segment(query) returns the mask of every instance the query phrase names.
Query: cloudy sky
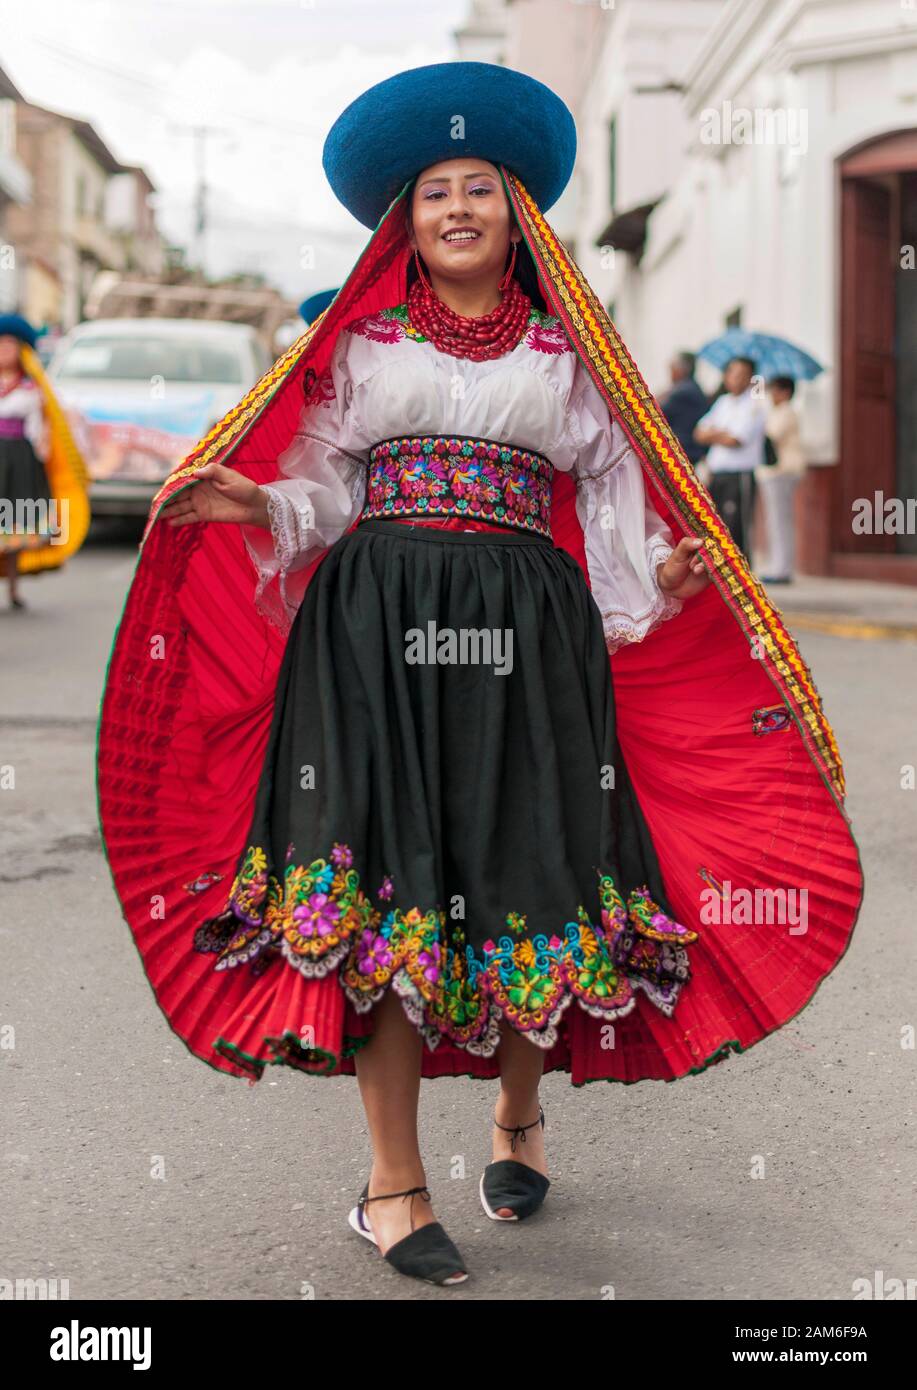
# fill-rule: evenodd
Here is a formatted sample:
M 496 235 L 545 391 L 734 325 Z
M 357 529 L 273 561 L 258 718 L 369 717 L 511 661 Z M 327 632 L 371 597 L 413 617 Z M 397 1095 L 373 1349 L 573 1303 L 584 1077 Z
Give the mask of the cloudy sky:
M 143 166 L 156 186 L 157 219 L 166 238 L 193 250 L 196 144 L 188 128 L 196 124 L 215 128 L 204 141 L 208 198 L 207 270 L 216 276 L 241 270 L 262 272 L 293 298 L 339 283 L 368 236 L 335 199 L 321 171 L 321 144 L 336 115 L 364 88 L 404 68 L 454 58 L 453 30 L 466 16 L 468 0 L 40 0 L 0 0 L 0 63 L 27 100 L 90 120 L 118 160 Z M 315 269 L 307 268 L 312 247 Z

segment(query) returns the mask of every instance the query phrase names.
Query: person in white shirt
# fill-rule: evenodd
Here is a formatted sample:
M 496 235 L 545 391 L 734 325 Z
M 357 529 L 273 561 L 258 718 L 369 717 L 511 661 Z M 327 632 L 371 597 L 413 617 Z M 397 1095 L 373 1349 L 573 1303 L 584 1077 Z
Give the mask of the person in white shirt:
M 749 557 L 752 518 L 755 500 L 755 470 L 764 465 L 765 411 L 752 394 L 751 384 L 756 364 L 748 358 L 735 357 L 726 365 L 723 381 L 725 391 L 695 426 L 694 437 L 697 442 L 708 447 L 707 462 L 710 474 L 709 490 L 714 503 L 737 546 Z
M 767 433 L 776 454 L 776 462 L 757 470 L 756 479 L 763 506 L 767 532 L 767 558 L 761 578 L 765 584 L 791 582 L 794 570 L 795 542 L 794 498 L 797 485 L 805 472 L 806 460 L 801 440 L 799 418 L 792 401 L 795 390 L 795 382 L 789 377 L 775 377 L 767 383 L 772 404 L 767 419 Z

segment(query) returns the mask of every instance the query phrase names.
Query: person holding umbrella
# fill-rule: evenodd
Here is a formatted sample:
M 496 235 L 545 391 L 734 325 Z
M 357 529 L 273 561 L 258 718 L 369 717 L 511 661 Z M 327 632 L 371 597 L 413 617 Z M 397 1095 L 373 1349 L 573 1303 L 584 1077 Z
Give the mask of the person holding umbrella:
M 763 485 L 762 498 L 768 534 L 769 553 L 763 582 L 786 582 L 792 576 L 792 499 L 796 482 L 804 470 L 797 415 L 791 403 L 795 381 L 814 379 L 824 368 L 812 355 L 786 339 L 733 326 L 700 348 L 697 355 L 724 369 L 724 392 L 697 427 L 714 446 L 707 458 L 711 468 L 710 493 L 738 545 L 748 553 L 746 546 L 757 488 Z M 755 419 L 755 434 L 760 435 L 753 447 L 754 458 L 723 438 L 717 446 L 709 431 L 718 427 L 727 433 L 734 415 L 736 428 L 742 429 L 742 418 Z M 756 372 L 767 380 L 774 409 L 769 413 L 751 397 L 751 377 Z M 769 440 L 777 455 L 776 465 L 764 455 Z M 753 470 L 747 478 L 729 475 L 745 465 Z M 746 364 L 737 372 L 733 363 Z M 743 405 L 737 403 L 748 393 Z

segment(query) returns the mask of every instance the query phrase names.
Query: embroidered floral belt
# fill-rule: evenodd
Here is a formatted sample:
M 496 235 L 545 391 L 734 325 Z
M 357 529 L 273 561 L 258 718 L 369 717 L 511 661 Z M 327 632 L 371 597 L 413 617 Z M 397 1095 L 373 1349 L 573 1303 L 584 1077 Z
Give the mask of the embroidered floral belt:
M 24 422 L 20 417 L 0 417 L 0 438 L 23 438 L 25 433 Z
M 379 442 L 370 450 L 366 500 L 360 520 L 408 515 L 453 515 L 479 518 L 540 534 L 550 539 L 551 484 L 554 466 L 543 456 L 508 445 L 473 438 L 440 436 L 422 437 L 413 436 Z

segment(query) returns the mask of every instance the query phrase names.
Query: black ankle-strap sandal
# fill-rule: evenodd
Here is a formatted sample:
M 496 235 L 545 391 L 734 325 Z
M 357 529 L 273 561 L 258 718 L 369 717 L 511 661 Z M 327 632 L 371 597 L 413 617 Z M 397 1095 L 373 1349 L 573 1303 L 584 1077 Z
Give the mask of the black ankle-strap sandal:
M 464 1282 L 468 1275 L 458 1250 L 439 1222 L 431 1223 L 414 1230 L 413 1222 L 413 1197 L 420 1193 L 428 1203 L 431 1199 L 427 1186 L 417 1186 L 400 1192 L 370 1196 L 367 1182 L 355 1208 L 350 1212 L 349 1223 L 352 1229 L 378 1247 L 378 1241 L 366 1222 L 364 1214 L 366 1205 L 370 1202 L 399 1197 L 411 1199 L 411 1233 L 393 1245 L 382 1257 L 400 1273 L 439 1285 L 451 1285 Z
M 550 1180 L 533 1168 L 513 1160 L 498 1160 L 487 1165 L 482 1175 L 479 1189 L 482 1206 L 489 1219 L 497 1221 L 518 1221 L 533 1214 L 542 1204 L 550 1186 Z M 497 1127 L 512 1134 L 511 1149 L 515 1153 L 517 1136 L 526 1143 L 525 1131 L 539 1124 L 544 1128 L 545 1118 L 543 1109 L 539 1106 L 539 1119 L 528 1125 L 504 1126 L 493 1120 Z M 509 1208 L 514 1215 L 504 1216 L 496 1214 L 503 1208 Z

